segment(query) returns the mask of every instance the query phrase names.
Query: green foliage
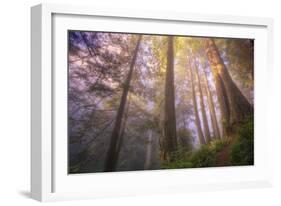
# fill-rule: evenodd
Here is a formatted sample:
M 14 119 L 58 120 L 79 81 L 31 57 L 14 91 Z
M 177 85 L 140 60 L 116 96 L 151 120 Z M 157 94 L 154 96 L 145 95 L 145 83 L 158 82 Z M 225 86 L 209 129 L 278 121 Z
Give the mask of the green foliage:
M 152 43 L 151 48 L 153 56 L 158 60 L 158 64 L 159 68 L 157 71 L 157 75 L 161 76 L 160 77 L 164 76 L 166 71 L 167 57 L 167 37 L 161 37 L 153 36 L 151 37 Z
M 161 167 L 164 169 L 169 169 L 186 168 L 192 168 L 193 166 L 191 162 L 190 163 L 190 158 L 191 152 L 189 151 L 184 147 L 179 147 L 174 153 L 173 151 L 172 157 L 173 161 L 167 162 L 162 163 Z
M 169 162 L 165 162 L 162 164 L 162 168 L 165 169 L 189 168 L 209 167 L 213 167 L 216 166 L 217 158 L 219 153 L 225 146 L 229 144 L 230 143 L 226 140 L 212 140 L 208 145 L 204 145 L 199 148 L 198 150 L 190 151 L 186 150 L 186 148 L 181 147 L 176 151 L 173 153 L 172 157 L 173 161 Z
M 237 128 L 237 133 L 236 140 L 232 146 L 231 149 L 230 156 L 231 164 L 234 165 L 253 165 L 254 163 L 254 123 L 253 118 L 250 118 L 246 120 Z
M 211 149 L 206 145 L 203 145 L 199 150 L 192 154 L 191 158 L 190 158 L 193 163 L 194 167 L 209 167 L 214 166 L 216 162 L 215 155 L 215 151 Z
M 216 152 L 218 152 L 222 150 L 225 146 L 229 144 L 229 140 L 227 139 L 221 139 L 223 140 L 218 139 L 216 140 L 214 140 L 210 142 L 209 147 L 210 149 Z
M 219 153 L 228 143 L 228 141 L 226 140 L 213 140 L 207 145 L 202 145 L 200 149 L 193 153 L 190 159 L 193 164 L 194 167 L 211 167 L 216 166 L 217 158 Z
M 216 45 L 217 45 L 220 52 L 220 53 L 225 60 L 227 60 L 227 66 L 229 70 L 235 79 L 239 81 L 244 87 L 252 87 L 253 83 L 254 57 L 253 59 L 254 44 L 253 40 L 233 39 L 217 39 L 216 41 Z
M 182 37 L 175 37 L 174 39 L 175 49 L 176 51 L 180 50 L 184 48 L 186 44 L 186 38 Z

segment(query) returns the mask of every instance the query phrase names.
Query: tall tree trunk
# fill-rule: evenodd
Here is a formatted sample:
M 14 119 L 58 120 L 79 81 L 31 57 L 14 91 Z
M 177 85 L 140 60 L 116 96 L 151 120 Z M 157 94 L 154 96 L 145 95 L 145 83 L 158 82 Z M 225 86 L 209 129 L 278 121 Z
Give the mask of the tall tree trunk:
M 215 73 L 219 73 L 217 75 L 221 77 L 221 80 L 224 84 L 228 99 L 230 107 L 230 117 L 229 122 L 230 124 L 234 124 L 241 121 L 253 113 L 253 108 L 252 106 L 241 92 L 233 81 L 220 55 L 215 43 L 213 39 L 207 39 L 206 42 L 206 50 L 209 62 Z
M 216 65 L 211 63 L 211 61 L 213 57 L 208 45 L 207 41 L 206 39 L 205 46 L 205 51 L 210 64 L 210 67 L 214 78 L 216 91 L 220 108 L 221 114 L 222 132 L 222 136 L 227 135 L 229 126 L 230 124 L 230 108 L 229 101 L 227 97 L 225 86 L 217 70 Z
M 204 132 L 206 143 L 209 143 L 210 141 L 210 133 L 207 117 L 205 107 L 204 100 L 202 92 L 201 82 L 198 70 L 198 66 L 196 62 L 194 61 L 196 61 L 193 57 L 195 69 L 196 71 L 196 75 L 198 82 L 198 86 L 200 98 L 200 105 L 202 114 L 203 122 Z
M 111 137 L 109 147 L 107 151 L 107 154 L 105 162 L 105 167 L 104 171 L 108 172 L 109 171 L 114 171 L 114 170 L 116 166 L 117 159 L 116 154 L 117 144 L 119 140 L 122 121 L 124 115 L 124 111 L 127 99 L 127 97 L 132 77 L 133 71 L 137 57 L 138 52 L 142 36 L 140 35 L 138 39 L 136 47 L 134 51 L 133 57 L 131 62 L 130 67 L 127 78 L 124 84 L 124 87 L 121 99 L 116 118 L 115 123 Z
M 171 160 L 171 153 L 176 150 L 177 144 L 176 124 L 175 107 L 174 81 L 174 52 L 173 37 L 169 35 L 168 39 L 167 60 L 166 76 L 165 89 L 165 102 L 164 123 L 164 133 L 163 150 L 163 154 L 161 155 L 164 160 L 169 161 Z
M 153 142 L 152 141 L 152 131 L 150 130 L 149 129 L 147 133 L 148 135 L 148 136 L 146 144 L 146 149 L 145 160 L 144 169 L 146 170 L 150 169 L 151 163 L 152 150 L 152 146 Z
M 121 148 L 123 144 L 124 140 L 124 137 L 126 129 L 127 121 L 129 113 L 130 101 L 130 94 L 128 94 L 128 101 L 126 106 L 126 110 L 124 116 L 122 123 L 123 121 L 123 123 L 121 127 L 121 130 L 118 142 L 117 143 L 116 153 L 115 156 L 117 157 L 117 161 L 116 165 L 118 163 L 120 155 Z
M 202 146 L 202 144 L 206 144 L 206 141 L 205 141 L 201 126 L 201 122 L 199 116 L 196 97 L 194 86 L 193 74 L 191 64 L 189 58 L 189 74 L 191 83 L 192 95 L 193 105 L 195 118 L 195 122 L 197 130 L 197 131 L 199 142 Z
M 204 67 L 203 71 L 204 70 L 205 83 L 206 83 L 205 89 L 207 94 L 209 108 L 211 116 L 211 120 L 214 133 L 214 137 L 220 139 L 221 137 L 219 128 L 217 118 L 214 104 L 213 97 L 210 90 L 210 86 L 208 81 L 206 71 Z

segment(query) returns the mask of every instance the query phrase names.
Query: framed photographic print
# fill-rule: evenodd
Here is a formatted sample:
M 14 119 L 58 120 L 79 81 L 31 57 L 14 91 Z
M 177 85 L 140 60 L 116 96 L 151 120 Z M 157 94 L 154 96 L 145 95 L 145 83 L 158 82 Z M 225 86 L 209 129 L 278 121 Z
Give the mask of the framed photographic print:
M 124 195 L 194 191 L 272 186 L 272 169 L 273 158 L 272 145 L 273 138 L 267 118 L 271 102 L 268 92 L 273 73 L 272 66 L 272 20 L 265 18 L 218 16 L 177 13 L 163 13 L 139 11 L 127 11 L 47 4 L 32 7 L 32 117 L 31 192 L 33 198 L 42 201 L 116 196 Z

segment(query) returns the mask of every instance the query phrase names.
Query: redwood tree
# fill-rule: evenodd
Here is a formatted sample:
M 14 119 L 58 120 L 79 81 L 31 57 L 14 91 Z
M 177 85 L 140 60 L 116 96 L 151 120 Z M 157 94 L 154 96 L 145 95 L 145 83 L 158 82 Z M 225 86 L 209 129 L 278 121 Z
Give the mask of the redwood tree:
M 222 115 L 224 115 L 224 127 L 229 134 L 229 126 L 241 121 L 253 113 L 253 108 L 252 106 L 236 85 L 232 79 L 225 65 L 223 60 L 220 55 L 216 45 L 213 39 L 208 38 L 205 42 L 205 49 L 211 68 L 217 82 L 219 82 L 219 87 L 221 87 L 216 90 L 222 90 L 223 96 L 223 100 L 219 99 L 220 105 L 226 104 L 224 106 L 228 106 L 227 110 L 222 109 Z M 221 94 L 218 94 L 220 99 Z
M 177 144 L 176 124 L 175 105 L 174 79 L 174 41 L 172 36 L 167 36 L 168 40 L 167 59 L 166 73 L 165 86 L 165 91 L 164 124 L 164 138 L 163 145 L 162 158 L 167 161 L 171 161 L 171 153 L 176 150 Z
M 199 92 L 200 98 L 200 104 L 202 115 L 203 121 L 204 133 L 206 142 L 207 144 L 210 140 L 210 133 L 207 117 L 205 107 L 203 95 L 202 90 L 201 81 L 198 70 L 198 66 L 195 59 L 193 59 L 194 61 L 195 71 L 197 79 Z
M 214 137 L 217 138 L 221 138 L 220 132 L 217 119 L 216 112 L 214 104 L 213 96 L 212 96 L 209 83 L 207 77 L 206 71 L 204 67 L 203 71 L 204 70 L 205 84 L 205 90 L 207 94 L 208 103 L 210 112 L 212 127 L 213 127 Z
M 192 93 L 192 97 L 193 105 L 195 120 L 199 142 L 202 146 L 202 144 L 206 144 L 206 142 L 202 131 L 200 119 L 198 111 L 196 96 L 195 92 L 194 83 L 192 67 L 189 58 L 189 73 L 191 85 Z

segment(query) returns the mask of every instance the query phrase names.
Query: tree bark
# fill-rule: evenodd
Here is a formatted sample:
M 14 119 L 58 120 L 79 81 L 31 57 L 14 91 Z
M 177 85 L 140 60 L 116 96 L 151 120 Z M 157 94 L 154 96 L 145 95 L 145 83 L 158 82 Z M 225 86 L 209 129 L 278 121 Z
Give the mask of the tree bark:
M 212 127 L 214 132 L 214 137 L 218 139 L 222 138 L 221 137 L 219 128 L 216 113 L 213 98 L 210 90 L 210 86 L 207 77 L 206 71 L 207 70 L 203 69 L 204 71 L 204 75 L 206 84 L 205 88 L 207 95 L 209 108 L 211 116 Z
M 192 94 L 193 106 L 195 118 L 195 122 L 197 130 L 198 137 L 200 145 L 206 144 L 206 141 L 205 141 L 201 126 L 200 118 L 199 117 L 197 103 L 195 91 L 194 86 L 193 74 L 191 64 L 189 58 L 189 73 L 191 84 Z
M 230 123 L 230 114 L 229 101 L 227 97 L 226 90 L 223 82 L 218 72 L 215 64 L 212 64 L 212 54 L 210 51 L 207 41 L 205 43 L 205 51 L 210 64 L 210 67 L 214 78 L 216 91 L 220 108 L 221 114 L 222 134 L 222 136 L 227 135 L 227 133 Z
M 128 102 L 127 102 L 125 114 L 123 119 L 123 123 L 122 125 L 120 134 L 119 139 L 117 145 L 115 157 L 116 155 L 117 159 L 116 161 L 117 161 L 116 165 L 117 165 L 119 160 L 121 148 L 123 144 L 124 140 L 124 137 L 126 129 L 127 121 L 129 113 L 130 101 L 130 93 L 128 96 Z
M 163 150 L 163 154 L 161 155 L 164 160 L 169 161 L 171 160 L 171 153 L 176 150 L 177 146 L 176 122 L 175 109 L 175 104 L 174 83 L 174 50 L 173 37 L 169 35 L 168 39 L 167 60 L 166 76 L 165 87 L 165 102 L 164 123 L 164 133 Z
M 193 57 L 194 63 L 196 74 L 197 79 L 198 83 L 198 86 L 200 98 L 200 105 L 202 114 L 203 122 L 204 132 L 206 143 L 209 143 L 210 141 L 210 133 L 207 117 L 205 107 L 204 100 L 202 92 L 201 82 L 198 70 L 198 65 L 196 63 L 194 58 Z
M 221 78 L 221 80 L 225 88 L 230 107 L 229 115 L 230 114 L 229 120 L 229 124 L 231 125 L 237 123 L 241 121 L 253 113 L 253 108 L 252 106 L 245 97 L 233 81 L 220 55 L 215 43 L 213 39 L 207 39 L 206 42 L 206 52 L 212 69 L 214 73 Z
M 116 166 L 117 159 L 116 154 L 117 145 L 119 140 L 121 127 L 122 121 L 124 115 L 124 111 L 127 100 L 127 97 L 132 77 L 133 71 L 137 57 L 138 52 L 142 36 L 140 35 L 138 39 L 136 47 L 134 51 L 133 57 L 131 62 L 130 67 L 127 78 L 124 84 L 124 87 L 123 92 L 121 98 L 120 104 L 118 109 L 116 118 L 115 123 L 111 137 L 109 147 L 107 151 L 107 154 L 105 162 L 105 166 L 104 170 L 105 172 L 114 171 Z

